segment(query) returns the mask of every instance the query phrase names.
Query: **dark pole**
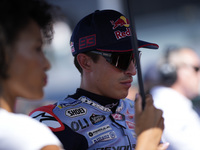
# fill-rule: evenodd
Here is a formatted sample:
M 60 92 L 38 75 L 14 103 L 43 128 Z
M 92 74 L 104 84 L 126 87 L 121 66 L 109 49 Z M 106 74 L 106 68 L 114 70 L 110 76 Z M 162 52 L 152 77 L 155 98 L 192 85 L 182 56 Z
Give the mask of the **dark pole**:
M 137 74 L 138 81 L 139 87 L 139 92 L 142 98 L 142 107 L 144 110 L 145 104 L 145 95 L 143 83 L 141 69 L 139 55 L 138 48 L 137 35 L 136 35 L 134 19 L 132 15 L 131 9 L 131 5 L 130 1 L 132 0 L 127 0 L 128 13 L 129 17 L 130 25 L 130 29 L 132 34 L 131 38 L 131 42 L 133 50 L 134 56 L 136 58 Z

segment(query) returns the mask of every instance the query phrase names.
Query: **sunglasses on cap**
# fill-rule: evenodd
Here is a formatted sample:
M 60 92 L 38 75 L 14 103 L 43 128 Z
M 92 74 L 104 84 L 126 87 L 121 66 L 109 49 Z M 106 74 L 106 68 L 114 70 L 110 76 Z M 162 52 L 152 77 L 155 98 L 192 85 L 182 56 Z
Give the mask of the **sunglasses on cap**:
M 102 56 L 106 59 L 106 61 L 113 65 L 117 68 L 123 71 L 127 70 L 131 62 L 132 60 L 135 65 L 135 59 L 134 55 L 132 51 L 128 52 L 119 53 L 117 52 L 111 52 L 113 53 L 107 52 L 95 51 L 91 51 L 92 53 L 101 55 Z M 140 55 L 142 54 L 140 53 L 139 53 Z

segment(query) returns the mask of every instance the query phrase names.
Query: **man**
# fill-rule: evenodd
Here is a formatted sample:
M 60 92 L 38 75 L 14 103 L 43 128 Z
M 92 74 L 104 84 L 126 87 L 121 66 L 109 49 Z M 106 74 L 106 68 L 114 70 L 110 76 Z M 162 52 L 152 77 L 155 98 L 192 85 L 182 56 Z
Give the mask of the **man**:
M 161 82 L 160 82 L 162 86 L 155 86 L 151 91 L 154 101 L 155 106 L 163 111 L 163 116 L 165 120 L 165 128 L 163 134 L 163 141 L 167 141 L 170 143 L 169 150 L 199 150 L 200 127 L 200 122 L 199 118 L 197 114 L 193 109 L 191 100 L 196 97 L 199 93 L 200 73 L 200 60 L 198 56 L 193 49 L 184 47 L 176 48 L 167 50 L 166 54 L 162 60 L 162 62 L 158 64 L 158 69 Z
M 63 101 L 59 101 L 55 104 L 41 107 L 33 111 L 30 116 L 49 126 L 53 132 L 57 135 L 63 144 L 65 149 L 82 149 L 100 149 L 135 149 L 136 139 L 134 117 L 134 102 L 128 99 L 124 99 L 127 95 L 132 82 L 132 76 L 136 75 L 135 59 L 131 43 L 131 35 L 129 21 L 119 12 L 112 10 L 104 10 L 102 11 L 97 11 L 85 17 L 78 23 L 73 32 L 71 39 L 71 47 L 75 65 L 81 74 L 81 83 L 75 94 L 67 96 Z M 137 40 L 139 47 L 158 49 L 158 45 Z M 159 117 L 162 115 L 161 111 L 156 109 L 150 104 L 155 112 L 159 111 Z M 147 99 L 152 100 L 151 96 L 147 96 Z M 162 124 L 162 118 L 159 122 Z

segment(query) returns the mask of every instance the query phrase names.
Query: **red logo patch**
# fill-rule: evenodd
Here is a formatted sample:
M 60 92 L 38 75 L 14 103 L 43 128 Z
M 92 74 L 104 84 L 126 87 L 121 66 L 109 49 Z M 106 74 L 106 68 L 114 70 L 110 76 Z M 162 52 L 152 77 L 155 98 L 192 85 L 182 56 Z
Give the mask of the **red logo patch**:
M 111 114 L 114 120 L 116 120 L 120 121 L 125 120 L 125 118 L 122 114 L 116 113 L 115 114 Z
M 133 122 L 127 121 L 126 122 L 126 123 L 129 129 L 130 129 L 134 130 L 135 128 L 135 124 Z
M 79 41 L 79 49 L 83 49 L 89 47 L 95 46 L 96 44 L 96 35 L 94 34 L 92 35 L 80 38 Z

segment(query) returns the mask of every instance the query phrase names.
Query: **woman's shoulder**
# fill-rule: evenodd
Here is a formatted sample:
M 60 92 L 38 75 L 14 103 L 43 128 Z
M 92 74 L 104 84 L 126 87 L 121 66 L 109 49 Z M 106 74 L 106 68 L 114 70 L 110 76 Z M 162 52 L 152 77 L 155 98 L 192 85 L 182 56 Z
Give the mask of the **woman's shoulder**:
M 55 136 L 47 126 L 39 122 L 24 114 L 17 114 L 8 112 L 0 109 L 0 122 L 1 120 L 0 133 L 1 131 L 0 139 L 4 139 L 4 141 L 8 143 L 12 141 L 13 140 L 19 142 L 16 142 L 18 147 L 22 147 L 20 146 L 27 147 L 32 147 L 32 146 L 39 149 L 44 146 L 49 145 L 60 145 L 60 143 L 56 136 Z M 23 142 L 24 143 L 20 144 L 22 140 Z

